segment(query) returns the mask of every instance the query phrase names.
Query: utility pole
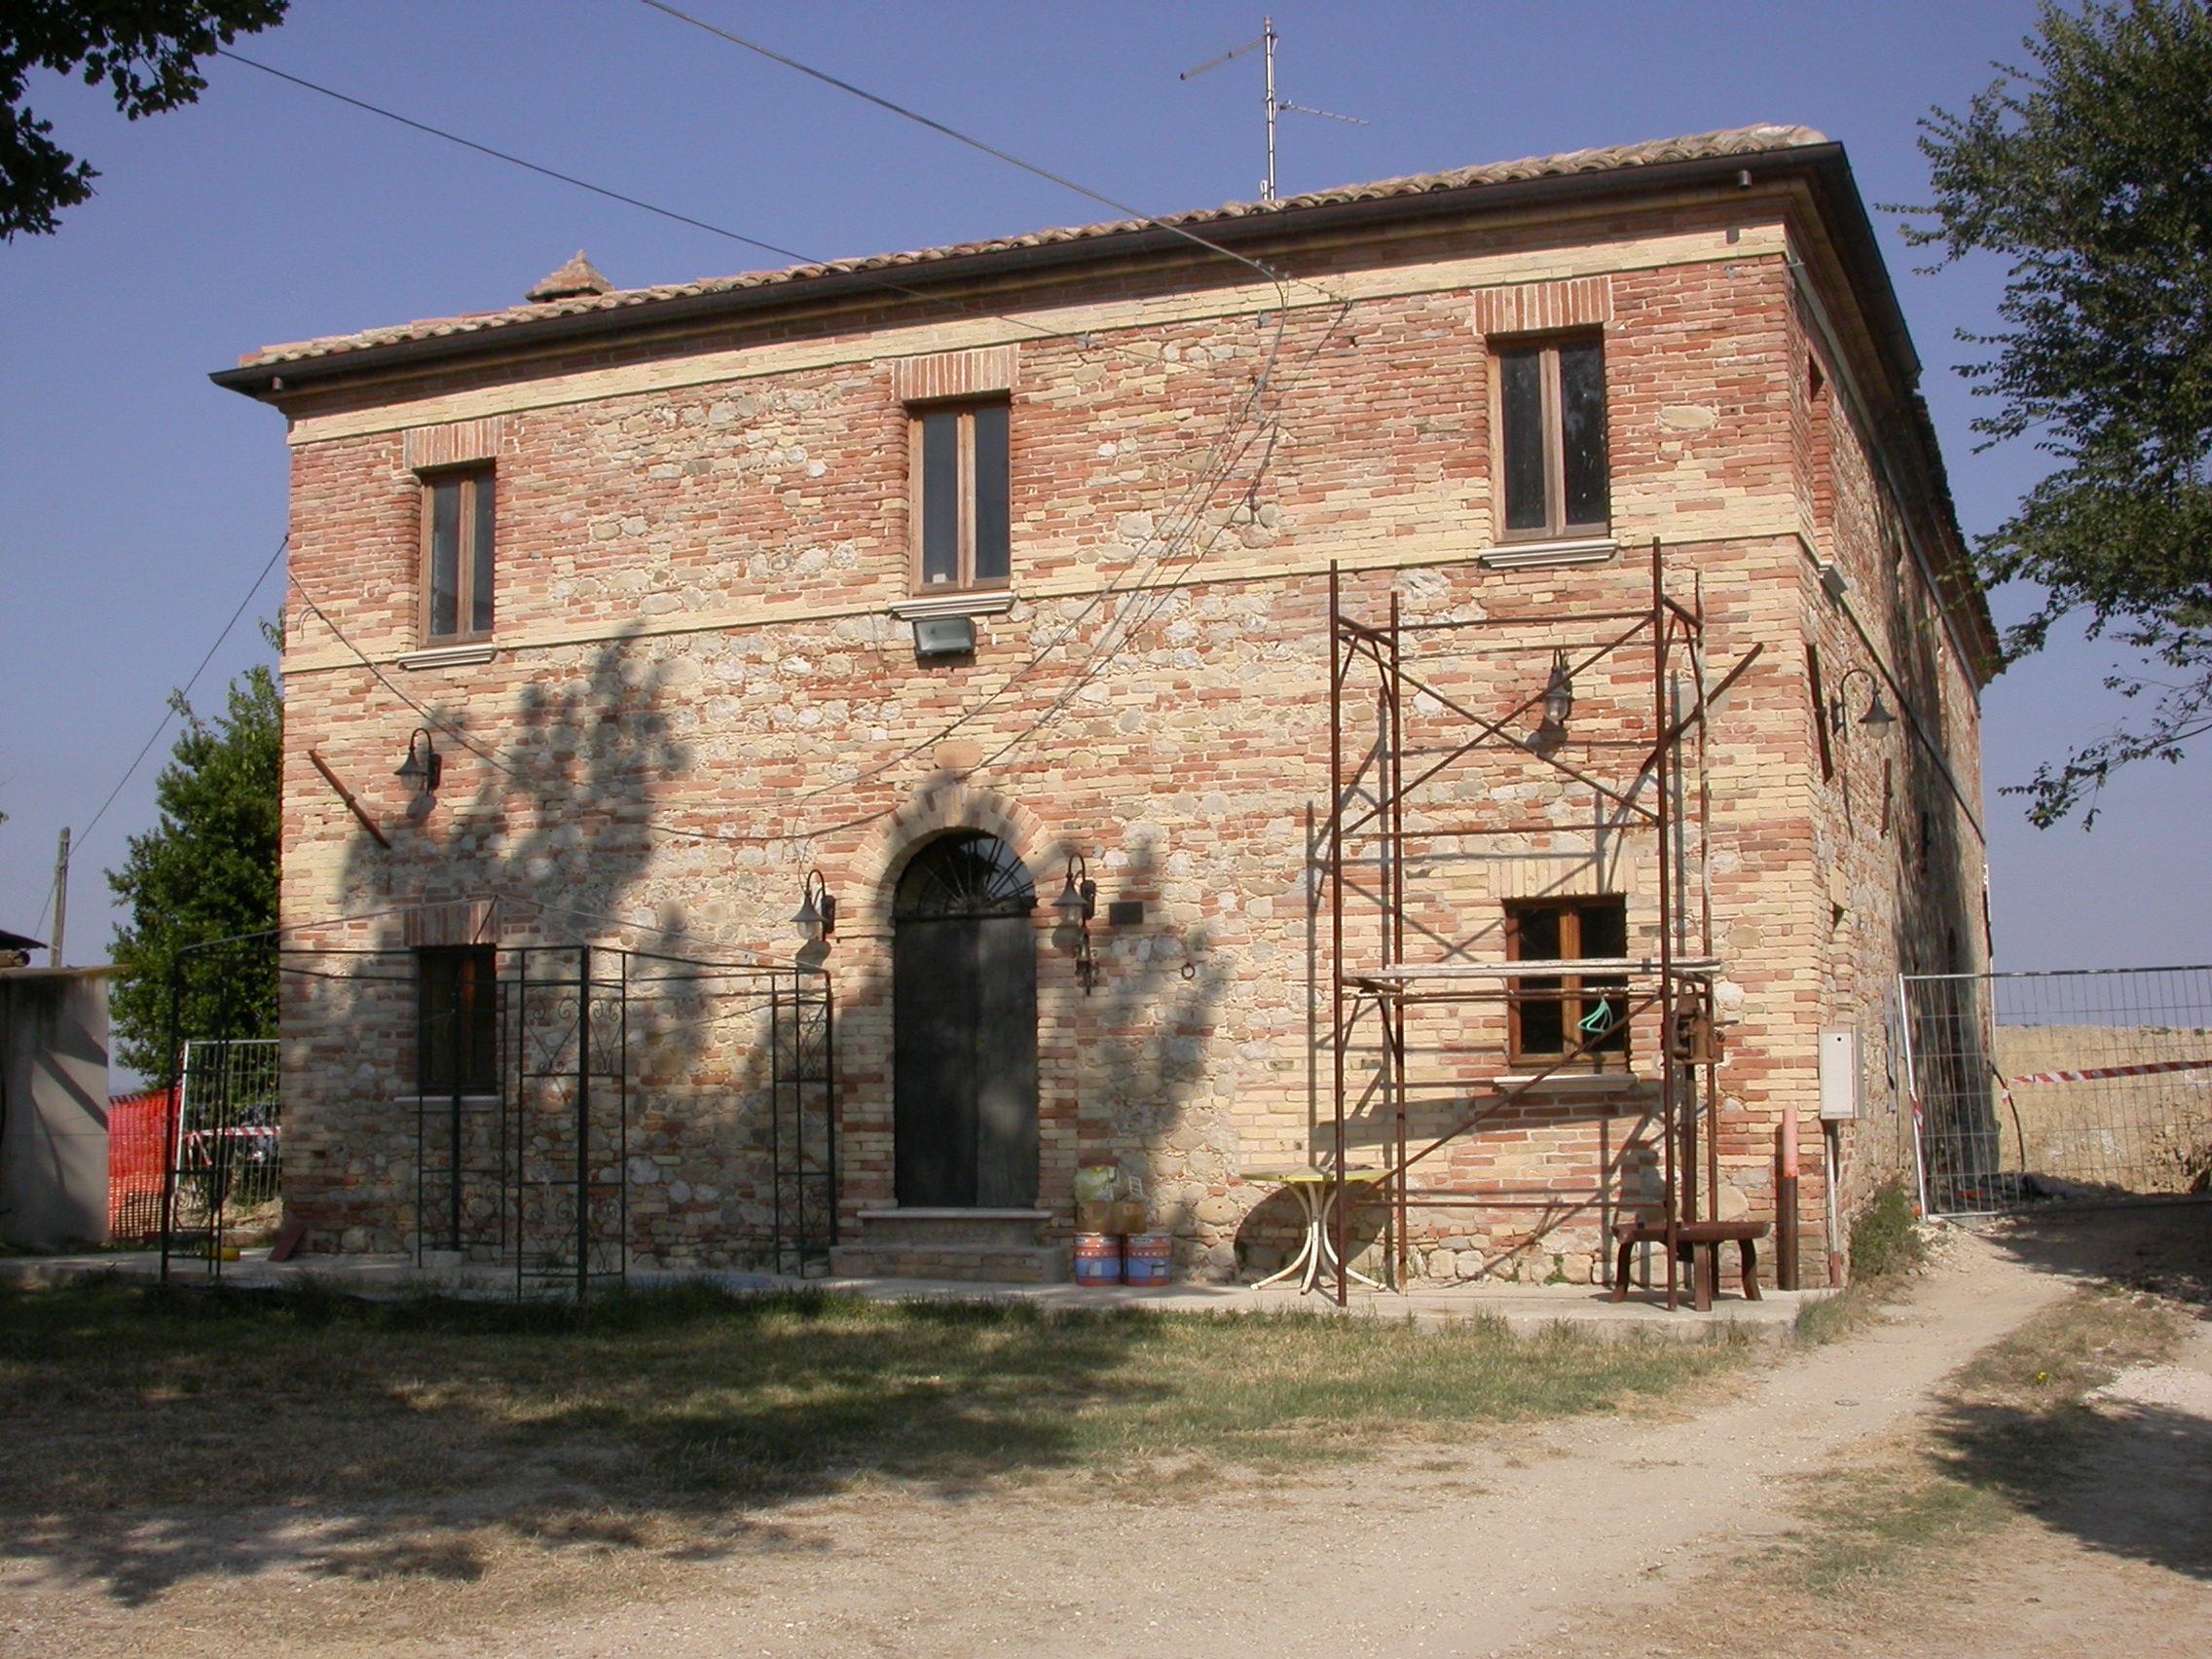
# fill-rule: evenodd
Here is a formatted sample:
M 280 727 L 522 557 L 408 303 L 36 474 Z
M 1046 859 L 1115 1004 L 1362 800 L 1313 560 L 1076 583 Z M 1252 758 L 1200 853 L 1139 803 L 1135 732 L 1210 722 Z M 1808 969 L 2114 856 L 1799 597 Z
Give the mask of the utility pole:
M 56 968 L 63 966 L 64 938 L 67 888 L 71 842 L 71 830 L 64 826 L 59 831 L 55 882 L 55 904 L 52 940 L 50 952 L 50 966 Z
M 1314 115 L 1354 125 L 1370 125 L 1365 120 L 1341 115 L 1278 98 L 1276 88 L 1275 52 L 1278 37 L 1272 26 L 1272 17 L 1263 18 L 1263 35 L 1180 75 L 1179 79 L 1186 82 L 1256 50 L 1262 51 L 1264 66 L 1264 110 L 1266 144 L 1266 175 L 1261 184 L 1260 202 L 1272 204 L 1276 199 L 1276 120 L 1279 113 L 1289 111 Z

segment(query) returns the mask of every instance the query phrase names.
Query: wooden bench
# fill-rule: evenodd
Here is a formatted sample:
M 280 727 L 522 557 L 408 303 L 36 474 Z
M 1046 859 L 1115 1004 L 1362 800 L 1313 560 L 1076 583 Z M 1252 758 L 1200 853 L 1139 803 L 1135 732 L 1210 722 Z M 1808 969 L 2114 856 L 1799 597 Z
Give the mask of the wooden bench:
M 1673 1230 L 1678 1253 L 1693 1264 L 1691 1275 L 1695 1309 L 1702 1311 L 1711 1309 L 1720 1276 L 1719 1256 L 1722 1245 L 1733 1241 L 1740 1249 L 1740 1283 L 1746 1300 L 1762 1301 L 1757 1279 L 1756 1240 L 1766 1236 L 1772 1224 L 1766 1221 L 1677 1223 Z M 1666 1242 L 1669 1229 L 1663 1224 L 1626 1220 L 1616 1223 L 1614 1231 L 1618 1244 L 1611 1302 L 1624 1302 L 1628 1291 L 1630 1256 L 1636 1244 Z

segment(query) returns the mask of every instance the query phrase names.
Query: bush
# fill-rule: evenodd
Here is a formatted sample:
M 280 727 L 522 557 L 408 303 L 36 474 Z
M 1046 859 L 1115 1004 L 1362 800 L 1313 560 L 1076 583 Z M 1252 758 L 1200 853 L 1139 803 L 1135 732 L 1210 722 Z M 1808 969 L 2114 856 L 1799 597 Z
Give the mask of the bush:
M 1885 1277 L 1916 1268 L 1927 1259 L 1928 1249 L 1917 1228 L 1914 1199 L 1904 1183 L 1893 1180 L 1880 1188 L 1853 1221 L 1850 1233 L 1850 1269 L 1855 1281 Z

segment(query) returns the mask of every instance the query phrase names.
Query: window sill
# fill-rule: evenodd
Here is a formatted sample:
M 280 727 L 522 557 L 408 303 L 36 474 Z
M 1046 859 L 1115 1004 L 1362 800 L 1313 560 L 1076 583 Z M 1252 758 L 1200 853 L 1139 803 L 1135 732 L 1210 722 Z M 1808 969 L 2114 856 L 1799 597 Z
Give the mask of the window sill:
M 890 613 L 901 620 L 909 621 L 950 616 L 968 616 L 1002 613 L 1011 609 L 1015 597 L 1011 589 L 961 589 L 913 597 L 890 605 Z
M 1555 1072 L 1536 1081 L 1537 1072 L 1532 1070 L 1494 1077 L 1491 1081 L 1493 1088 L 1499 1089 L 1526 1089 L 1533 1094 L 1553 1092 L 1585 1096 L 1635 1092 L 1642 1088 L 1648 1080 L 1629 1072 Z M 1529 1065 L 1530 1061 L 1524 1059 L 1518 1064 Z
M 1561 568 L 1609 563 L 1618 556 L 1618 541 L 1610 536 L 1500 543 L 1481 552 L 1478 560 L 1485 569 L 1509 570 Z
M 488 642 L 474 642 L 433 647 L 401 655 L 396 660 L 397 666 L 407 671 L 429 670 L 475 666 L 491 662 L 496 655 L 496 646 Z

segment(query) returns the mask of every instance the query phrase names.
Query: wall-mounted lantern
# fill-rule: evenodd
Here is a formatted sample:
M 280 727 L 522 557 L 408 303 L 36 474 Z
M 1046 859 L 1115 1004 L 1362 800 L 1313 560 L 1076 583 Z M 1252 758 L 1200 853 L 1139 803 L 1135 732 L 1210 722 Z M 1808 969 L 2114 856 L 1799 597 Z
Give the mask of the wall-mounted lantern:
M 1549 678 L 1541 702 L 1541 720 L 1532 740 L 1539 748 L 1556 748 L 1566 740 L 1567 723 L 1572 712 L 1574 697 L 1570 672 L 1565 650 L 1556 650 Z
M 394 775 L 413 788 L 418 796 L 425 797 L 434 793 L 442 777 L 442 758 L 435 750 L 428 728 L 418 727 L 410 738 L 407 756 Z
M 828 889 L 822 872 L 817 868 L 809 871 L 802 882 L 802 903 L 792 920 L 808 940 L 830 940 L 833 937 L 837 906 L 835 898 Z
M 1866 711 L 1858 719 L 1860 725 L 1878 729 L 1896 722 L 1897 717 L 1887 709 L 1881 698 L 1879 681 L 1869 669 L 1862 665 L 1851 669 L 1843 676 L 1830 699 L 1829 714 L 1831 733 L 1841 736 L 1848 721 L 1847 709 L 1847 691 L 1852 679 L 1863 675 L 1869 683 L 1869 701 Z
M 1054 901 L 1052 906 L 1061 925 L 1078 929 L 1075 951 L 1077 977 L 1087 996 L 1090 994 L 1097 978 L 1097 966 L 1091 947 L 1088 925 L 1094 915 L 1096 907 L 1096 884 L 1088 878 L 1086 862 L 1080 854 L 1070 855 L 1063 893 Z

